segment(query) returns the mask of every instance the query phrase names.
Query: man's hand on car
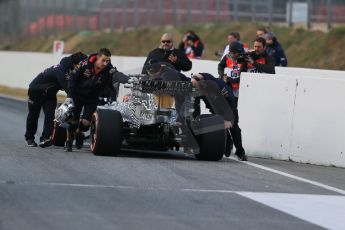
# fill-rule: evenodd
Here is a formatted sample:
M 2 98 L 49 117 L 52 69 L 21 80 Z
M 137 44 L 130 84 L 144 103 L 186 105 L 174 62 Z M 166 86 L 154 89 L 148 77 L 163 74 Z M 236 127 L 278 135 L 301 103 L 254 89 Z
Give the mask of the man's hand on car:
M 232 125 L 231 121 L 224 120 L 224 125 L 225 129 L 228 129 L 233 127 L 233 123 Z
M 128 83 L 132 84 L 133 83 L 139 83 L 139 79 L 136 77 L 130 77 L 128 81 Z

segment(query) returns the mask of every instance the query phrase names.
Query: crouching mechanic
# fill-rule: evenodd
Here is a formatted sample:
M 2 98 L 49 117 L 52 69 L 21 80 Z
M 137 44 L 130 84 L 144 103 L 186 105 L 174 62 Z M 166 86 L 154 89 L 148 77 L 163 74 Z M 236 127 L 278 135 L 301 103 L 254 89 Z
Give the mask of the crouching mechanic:
M 238 115 L 237 104 L 237 98 L 234 94 L 231 88 L 224 80 L 220 78 L 216 78 L 210 74 L 206 73 L 200 73 L 192 75 L 192 84 L 195 85 L 201 81 L 215 81 L 218 86 L 222 94 L 228 103 L 234 115 L 234 119 L 231 126 L 228 127 L 230 131 L 231 136 L 227 135 L 227 144 L 226 149 L 225 156 L 229 157 L 231 153 L 232 145 L 232 140 L 233 138 L 233 144 L 235 145 L 236 149 L 235 155 L 237 156 L 239 160 L 243 161 L 247 161 L 247 157 L 244 149 L 242 145 L 242 141 L 241 130 L 238 124 L 239 119 Z M 202 97 L 208 109 L 210 109 L 211 113 L 215 112 L 209 105 L 210 102 L 204 97 Z M 200 113 L 200 103 L 195 108 L 195 112 L 194 117 Z M 199 102 L 197 99 L 196 101 L 198 104 Z
M 90 126 L 92 115 L 96 110 L 100 94 L 105 87 L 111 87 L 116 83 L 126 83 L 132 80 L 127 76 L 117 70 L 110 62 L 111 54 L 110 50 L 106 48 L 101 48 L 98 52 L 89 56 L 89 58 L 79 63 L 69 75 L 67 85 L 68 90 L 67 93 L 67 97 L 65 104 L 72 105 L 73 117 L 67 130 L 66 151 L 72 151 L 73 140 L 75 137 L 75 144 L 77 149 L 82 148 L 84 139 L 84 132 L 88 130 Z M 81 115 L 82 108 L 84 113 Z
M 78 52 L 69 56 L 62 58 L 59 64 L 46 69 L 35 77 L 29 85 L 28 94 L 28 110 L 29 110 L 26 122 L 26 128 L 25 137 L 27 146 L 35 147 L 38 145 L 35 141 L 35 135 L 37 131 L 38 121 L 41 109 L 43 109 L 44 115 L 44 124 L 39 146 L 42 147 L 46 147 L 52 145 L 51 136 L 53 129 L 54 112 L 56 107 L 57 101 L 56 95 L 59 90 L 63 90 L 67 91 L 67 84 L 66 75 L 73 67 L 88 56 L 80 52 Z

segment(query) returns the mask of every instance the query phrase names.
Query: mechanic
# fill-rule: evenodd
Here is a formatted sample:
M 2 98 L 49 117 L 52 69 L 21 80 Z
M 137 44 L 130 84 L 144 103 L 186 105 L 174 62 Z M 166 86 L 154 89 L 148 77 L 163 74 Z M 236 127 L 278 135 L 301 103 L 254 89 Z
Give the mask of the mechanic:
M 226 157 L 230 156 L 232 149 L 232 145 L 234 144 L 236 149 L 235 154 L 239 160 L 243 161 L 247 161 L 247 157 L 244 149 L 242 145 L 242 141 L 241 130 L 238 124 L 239 120 L 237 105 L 238 99 L 234 94 L 229 84 L 226 83 L 226 79 L 224 80 L 220 78 L 216 78 L 208 73 L 200 73 L 192 75 L 192 84 L 195 85 L 203 81 L 212 81 L 216 82 L 222 94 L 228 103 L 233 113 L 234 117 L 231 126 L 228 127 L 227 132 L 227 139 L 225 155 Z M 196 102 L 195 111 L 194 116 L 200 114 L 200 100 Z M 210 107 L 209 102 L 205 97 L 200 97 L 205 101 L 206 107 L 210 109 L 211 113 L 214 113 L 214 109 Z M 219 105 L 215 106 L 219 108 Z M 231 137 L 230 135 L 231 132 Z
M 224 125 L 225 129 L 232 127 L 232 123 L 234 123 L 234 115 L 231 109 L 228 105 L 226 101 L 220 92 L 218 85 L 212 81 L 204 81 L 197 85 L 196 89 L 198 90 L 199 95 L 204 98 L 207 98 L 208 104 L 211 109 L 213 113 L 220 115 L 224 120 Z M 192 80 L 181 73 L 177 71 L 168 63 L 159 62 L 156 60 L 152 59 L 148 62 L 151 64 L 145 66 L 149 78 L 153 80 L 166 81 L 186 81 L 190 82 Z M 189 133 L 182 124 L 187 120 L 189 119 L 184 116 L 189 112 L 184 110 L 190 108 L 184 106 L 186 98 L 184 94 L 172 96 L 175 100 L 175 106 L 177 113 L 176 126 L 182 128 L 182 132 Z M 222 81 L 224 85 L 226 83 Z
M 89 56 L 89 58 L 79 63 L 68 76 L 67 88 L 68 88 L 65 104 L 70 104 L 73 109 L 73 120 L 67 130 L 66 151 L 72 151 L 73 138 L 75 138 L 76 149 L 80 149 L 83 145 L 84 135 L 83 133 L 89 129 L 92 115 L 96 110 L 100 94 L 105 87 L 111 88 L 114 84 L 132 82 L 136 80 L 116 70 L 110 62 L 111 54 L 110 50 L 106 48 L 101 48 L 98 52 Z M 82 109 L 83 109 L 83 113 L 80 117 Z
M 62 58 L 59 64 L 46 69 L 35 77 L 29 85 L 28 94 L 28 109 L 29 111 L 27 116 L 25 137 L 27 146 L 35 147 L 38 145 L 35 141 L 35 135 L 37 131 L 38 121 L 41 109 L 43 109 L 44 115 L 44 120 L 43 131 L 40 140 L 39 147 L 46 147 L 52 145 L 51 135 L 53 128 L 54 113 L 57 103 L 56 95 L 59 90 L 63 90 L 67 91 L 67 84 L 66 75 L 79 62 L 87 57 L 86 55 L 80 52 L 78 52 L 69 56 Z
M 157 48 L 151 51 L 148 55 L 143 67 L 142 74 L 147 74 L 145 66 L 150 64 L 148 62 L 152 59 L 158 60 L 160 62 L 166 62 L 170 64 L 178 71 L 187 71 L 191 70 L 192 66 L 192 62 L 188 59 L 184 53 L 179 50 L 174 48 L 173 43 L 173 39 L 172 34 L 168 33 L 166 33 L 162 35 L 161 40 L 161 45 Z

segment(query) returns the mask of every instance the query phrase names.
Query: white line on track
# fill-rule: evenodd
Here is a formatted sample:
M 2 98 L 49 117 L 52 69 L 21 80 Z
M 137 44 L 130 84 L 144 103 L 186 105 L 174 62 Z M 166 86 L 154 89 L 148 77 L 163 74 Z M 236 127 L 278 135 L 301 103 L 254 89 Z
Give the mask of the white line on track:
M 95 188 L 104 188 L 123 189 L 133 189 L 136 188 L 132 186 L 114 185 L 109 185 L 85 184 L 71 183 L 67 183 L 47 182 L 37 182 L 17 181 L 8 181 L 0 180 L 0 184 L 19 185 L 25 185 L 44 186 L 50 186 L 69 187 L 76 187 Z
M 246 161 L 239 161 L 236 159 L 232 157 L 228 158 L 235 161 L 236 161 L 264 170 L 277 174 L 293 179 L 316 186 L 344 195 L 345 195 L 345 190 L 344 190 L 334 187 L 324 184 L 311 180 L 307 179 L 297 176 L 287 173 L 277 170 L 264 166 L 254 163 Z

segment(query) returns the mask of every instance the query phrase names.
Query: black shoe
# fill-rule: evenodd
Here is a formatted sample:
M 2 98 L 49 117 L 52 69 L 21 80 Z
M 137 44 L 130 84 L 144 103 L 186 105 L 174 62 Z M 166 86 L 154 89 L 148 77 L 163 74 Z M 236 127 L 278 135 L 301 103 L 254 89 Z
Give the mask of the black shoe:
M 43 148 L 48 147 L 52 145 L 52 140 L 49 138 L 45 138 L 47 139 L 42 140 L 39 145 L 39 146 Z
M 65 151 L 68 152 L 72 152 L 72 147 L 73 141 L 66 141 L 65 146 Z
M 32 139 L 28 139 L 27 141 L 26 139 L 26 143 L 28 147 L 37 147 L 37 143 Z
M 243 148 L 242 150 L 236 150 L 235 154 L 238 158 L 238 160 L 243 161 L 247 161 L 248 160 L 246 154 L 245 156 L 245 152 Z
M 84 138 L 84 134 L 82 133 L 75 133 L 75 144 L 77 149 L 81 149 L 83 146 Z

